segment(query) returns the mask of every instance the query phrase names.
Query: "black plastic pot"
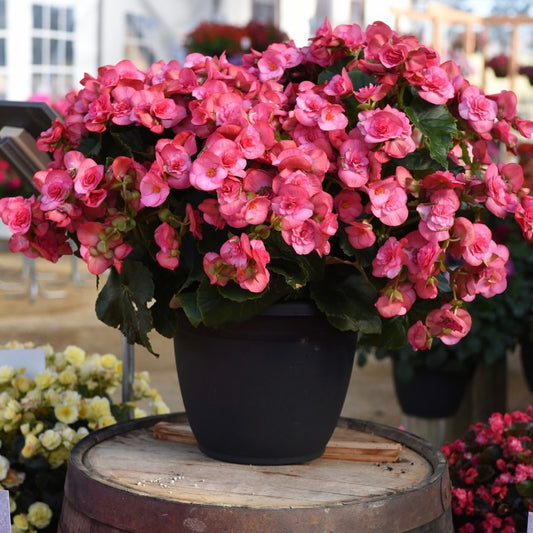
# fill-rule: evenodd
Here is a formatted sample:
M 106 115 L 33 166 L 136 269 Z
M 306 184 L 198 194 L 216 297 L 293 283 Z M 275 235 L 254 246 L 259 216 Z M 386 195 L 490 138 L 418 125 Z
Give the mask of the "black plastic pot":
M 174 344 L 179 383 L 188 419 L 200 449 L 210 457 L 229 462 L 249 464 L 288 464 L 309 461 L 321 455 L 336 426 L 349 385 L 356 345 L 356 334 L 342 333 L 334 328 L 309 304 L 301 302 L 274 305 L 265 313 L 246 322 L 219 329 L 192 327 L 184 315 L 180 317 Z

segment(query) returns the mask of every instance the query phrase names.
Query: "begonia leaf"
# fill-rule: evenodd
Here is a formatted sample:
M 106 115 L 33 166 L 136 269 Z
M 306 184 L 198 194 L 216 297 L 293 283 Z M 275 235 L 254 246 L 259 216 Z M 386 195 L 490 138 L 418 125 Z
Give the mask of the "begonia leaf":
M 445 105 L 433 105 L 418 97 L 414 97 L 407 107 L 403 109 L 411 121 L 422 134 L 429 150 L 431 158 L 441 165 L 444 169 L 448 169 L 448 153 L 452 146 L 453 137 L 457 134 L 457 128 L 455 120 Z
M 98 295 L 95 308 L 98 318 L 107 325 L 115 328 L 119 328 L 130 344 L 141 343 L 152 353 L 154 353 L 147 335 L 153 326 L 151 312 L 147 305 L 154 297 L 154 286 L 151 273 L 141 262 L 125 260 L 120 275 L 115 269 L 111 269 L 109 276 L 104 286 Z

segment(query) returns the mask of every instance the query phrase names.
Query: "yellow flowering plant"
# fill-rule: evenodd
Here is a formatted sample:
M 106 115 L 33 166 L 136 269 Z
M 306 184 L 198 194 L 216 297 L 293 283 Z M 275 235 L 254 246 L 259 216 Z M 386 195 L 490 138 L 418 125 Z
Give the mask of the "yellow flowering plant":
M 47 345 L 42 347 L 45 352 L 46 368 L 32 379 L 26 375 L 25 369 L 5 365 L 0 367 L 0 487 L 9 491 L 12 533 L 56 532 L 63 496 L 63 488 L 70 451 L 77 442 L 94 430 L 108 426 L 126 418 L 130 412 L 136 419 L 151 414 L 162 414 L 170 411 L 158 391 L 151 386 L 149 373 L 137 372 L 133 383 L 134 399 L 130 403 L 124 403 L 114 398 L 122 380 L 122 363 L 114 354 L 87 354 L 81 347 L 69 346 L 60 352 Z M 12 342 L 1 347 L 6 349 L 35 347 L 31 344 Z

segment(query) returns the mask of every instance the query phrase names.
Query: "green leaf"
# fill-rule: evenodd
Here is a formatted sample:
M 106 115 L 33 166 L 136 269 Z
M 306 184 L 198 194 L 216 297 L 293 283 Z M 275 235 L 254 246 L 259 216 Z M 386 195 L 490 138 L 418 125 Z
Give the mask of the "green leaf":
M 331 324 L 343 331 L 357 331 L 375 334 L 381 332 L 381 320 L 378 312 L 374 310 L 374 303 L 377 297 L 375 290 L 365 279 L 362 275 L 354 274 L 345 279 L 337 280 L 333 275 L 318 283 L 310 283 L 310 294 L 320 311 L 326 314 Z
M 279 232 L 273 231 L 270 237 L 265 243 L 266 248 L 271 256 L 271 260 L 268 266 L 269 271 L 282 275 L 288 285 L 294 289 L 298 289 L 302 286 L 306 285 L 310 280 L 322 278 L 324 274 L 325 260 L 317 255 L 315 252 L 307 255 L 299 255 L 295 254 L 293 249 L 284 242 Z
M 98 295 L 95 308 L 97 316 L 101 321 L 110 326 L 119 329 L 131 344 L 135 343 L 142 344 L 152 353 L 156 355 L 151 346 L 148 335 L 153 327 L 151 312 L 147 304 L 152 301 L 154 294 L 154 285 L 150 271 L 139 262 L 127 260 L 123 262 L 122 269 L 120 274 L 113 268 L 104 286 Z
M 389 350 L 398 349 L 404 347 L 406 342 L 406 337 L 408 328 L 405 317 L 396 317 L 386 320 L 382 318 L 382 326 L 380 334 L 368 334 L 365 332 L 359 336 L 359 344 L 389 349 Z
M 207 280 L 204 280 L 197 289 L 197 307 L 203 323 L 209 327 L 218 327 L 226 323 L 237 322 L 241 322 L 251 318 L 258 314 L 271 305 L 280 298 L 279 294 L 268 290 L 256 296 L 252 299 L 241 301 L 230 300 L 224 297 L 218 287 L 210 284 Z
M 452 146 L 453 137 L 459 134 L 458 133 L 455 120 L 445 105 L 434 105 L 415 95 L 410 103 L 403 108 L 404 111 L 415 126 L 420 130 L 429 149 L 431 158 L 441 165 L 444 169 L 448 169 L 448 153 Z

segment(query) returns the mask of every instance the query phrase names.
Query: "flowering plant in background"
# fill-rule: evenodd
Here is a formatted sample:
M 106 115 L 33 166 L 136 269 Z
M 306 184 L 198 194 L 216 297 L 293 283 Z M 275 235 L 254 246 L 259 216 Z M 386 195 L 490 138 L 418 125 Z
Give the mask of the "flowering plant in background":
M 492 69 L 496 77 L 506 77 L 509 73 L 510 63 L 510 59 L 508 55 L 502 54 L 498 54 L 486 62 L 486 66 Z
M 228 57 L 236 57 L 253 49 L 260 52 L 264 51 L 269 44 L 288 40 L 288 36 L 273 24 L 263 23 L 251 20 L 246 26 L 240 26 L 211 22 L 202 22 L 185 37 L 185 45 L 188 53 L 199 53 L 214 56 L 219 56 L 225 52 Z
M 0 365 L 0 486 L 9 491 L 13 533 L 43 531 L 56 532 L 60 514 L 67 463 L 70 451 L 77 442 L 92 431 L 115 423 L 125 418 L 132 409 L 135 417 L 147 416 L 142 404 L 153 414 L 161 414 L 169 411 L 158 392 L 150 386 L 150 376 L 145 372 L 136 373 L 133 386 L 134 399 L 130 405 L 113 400 L 113 393 L 121 382 L 121 362 L 112 354 L 88 354 L 78 346 L 69 346 L 62 352 L 54 351 L 51 346 L 45 346 L 46 369 L 31 379 L 25 374 L 25 369 Z M 34 346 L 12 342 L 0 348 L 9 349 Z
M 440 62 L 437 52 L 408 35 L 400 35 L 379 21 L 363 30 L 357 25 L 330 26 L 326 20 L 305 48 L 289 43 L 274 43 L 263 52 L 246 53 L 239 67 L 217 57 L 190 54 L 183 62 L 156 63 L 142 72 L 127 60 L 100 68 L 96 77 L 85 75 L 80 91 L 69 93 L 64 116 L 39 137 L 37 146 L 54 154 L 52 165 L 34 176 L 40 194 L 30 199 L 12 198 L 0 201 L 0 214 L 13 233 L 10 250 L 53 260 L 72 252 L 71 241 L 94 275 L 110 272 L 96 302 L 96 313 L 103 322 L 120 329 L 130 341 L 150 346 L 149 332 L 153 329 L 169 337 L 175 333 L 177 307 L 182 308 L 191 323 L 216 327 L 256 315 L 275 302 L 287 299 L 311 299 L 337 329 L 359 331 L 360 344 L 398 348 L 409 342 L 416 350 L 429 347 L 434 337 L 451 346 L 469 332 L 472 320 L 464 304 L 478 297 L 491 297 L 506 290 L 507 247 L 496 243 L 480 216 L 485 212 L 516 219 L 526 239 L 533 238 L 533 198 L 523 184 L 523 168 L 516 162 L 495 163 L 491 158 L 496 143 L 515 154 L 519 136 L 531 136 L 533 122 L 518 118 L 516 95 L 508 91 L 488 96 L 464 78 L 454 61 Z
M 470 426 L 463 439 L 458 439 L 443 446 L 442 450 L 448 461 L 452 486 L 452 510 L 455 529 L 458 533 L 494 532 L 507 533 L 526 531 L 528 516 L 528 512 L 533 512 L 533 407 L 529 406 L 524 412 L 518 411 L 503 414 L 494 413 L 487 422 L 479 422 Z
M 0 159 L 0 198 L 8 196 L 30 196 L 34 191 L 34 190 L 30 183 L 27 183 L 20 178 L 11 167 L 7 161 L 3 159 Z

